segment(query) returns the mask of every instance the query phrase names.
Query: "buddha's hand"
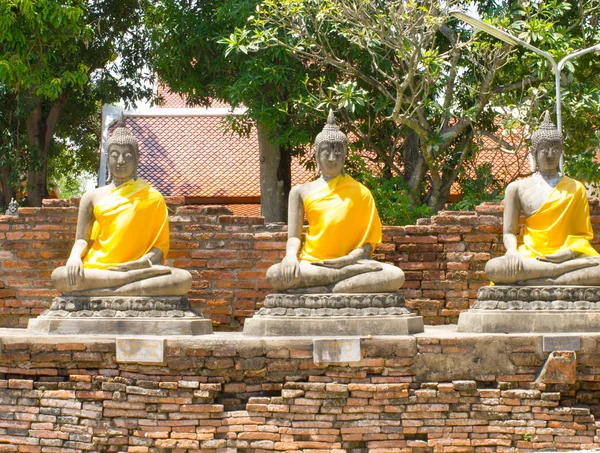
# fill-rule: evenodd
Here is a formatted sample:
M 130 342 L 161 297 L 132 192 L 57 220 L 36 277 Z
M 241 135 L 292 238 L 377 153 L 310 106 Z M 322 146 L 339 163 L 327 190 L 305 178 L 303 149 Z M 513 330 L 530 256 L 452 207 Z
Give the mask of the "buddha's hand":
M 124 272 L 140 269 L 146 269 L 152 267 L 152 262 L 148 259 L 141 259 L 132 261 L 108 268 L 108 270 Z
M 76 286 L 80 278 L 83 278 L 84 274 L 82 261 L 80 256 L 70 256 L 66 264 L 68 284 L 71 286 Z
M 505 255 L 505 261 L 509 275 L 515 275 L 523 269 L 523 261 L 521 255 L 515 250 L 508 250 Z
M 351 256 L 352 255 L 348 255 L 341 257 L 332 259 L 324 260 L 320 262 L 314 262 L 311 264 L 318 266 L 327 267 L 329 268 L 340 269 L 350 265 L 355 264 L 359 261 L 359 257 Z
M 567 249 L 563 249 L 555 253 L 544 256 L 538 257 L 536 258 L 540 261 L 558 264 L 567 261 L 574 259 L 576 257 L 576 253 L 574 251 Z
M 300 277 L 300 265 L 297 257 L 291 256 L 286 255 L 282 261 L 281 266 L 281 275 L 285 284 L 289 285 L 291 284 Z

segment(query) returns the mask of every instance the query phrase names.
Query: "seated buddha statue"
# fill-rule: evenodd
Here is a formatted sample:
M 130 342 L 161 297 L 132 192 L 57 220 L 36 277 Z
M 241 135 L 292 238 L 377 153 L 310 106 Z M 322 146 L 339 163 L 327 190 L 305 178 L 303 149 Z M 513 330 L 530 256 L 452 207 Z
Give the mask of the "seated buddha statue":
M 536 169 L 531 177 L 513 182 L 507 186 L 504 202 L 503 237 L 506 253 L 503 257 L 494 258 L 486 264 L 485 273 L 494 284 L 545 285 L 600 285 L 600 256 L 588 241 L 593 238 L 587 194 L 583 184 L 562 174 L 559 170 L 563 138 L 550 119 L 547 111 L 540 128 L 531 136 L 532 148 L 531 153 Z M 519 217 L 522 212 L 525 217 L 525 227 L 522 246 L 517 247 L 517 234 L 519 230 Z
M 77 296 L 101 296 L 105 295 L 126 296 L 181 296 L 186 294 L 191 286 L 192 276 L 185 270 L 170 268 L 163 264 L 169 249 L 169 225 L 166 204 L 161 194 L 136 175 L 139 158 L 138 142 L 126 126 L 123 116 L 107 144 L 107 164 L 109 172 L 109 184 L 86 193 L 82 196 L 79 208 L 75 243 L 65 266 L 57 268 L 52 274 L 53 285 L 62 293 Z
M 316 180 L 293 188 L 289 194 L 288 217 L 288 237 L 285 256 L 282 262 L 267 269 L 267 280 L 274 289 L 281 291 L 322 293 L 327 292 L 342 293 L 393 292 L 398 290 L 404 282 L 404 275 L 401 269 L 386 263 L 380 263 L 371 259 L 372 250 L 382 239 L 382 227 L 372 194 L 367 188 L 343 172 L 348 142 L 346 135 L 339 130 L 331 110 L 326 125 L 315 139 L 315 156 L 320 175 Z M 303 247 L 301 243 L 304 215 L 309 223 Z

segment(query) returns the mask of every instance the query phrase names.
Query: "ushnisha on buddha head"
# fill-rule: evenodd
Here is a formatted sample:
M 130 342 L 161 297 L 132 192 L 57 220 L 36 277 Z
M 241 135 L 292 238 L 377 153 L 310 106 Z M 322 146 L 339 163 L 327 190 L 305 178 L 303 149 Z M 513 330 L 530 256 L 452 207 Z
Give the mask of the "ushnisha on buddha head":
M 107 152 L 108 182 L 117 185 L 128 180 L 137 178 L 137 169 L 139 161 L 139 146 L 136 138 L 126 126 L 125 121 L 125 116 L 122 114 L 112 135 L 108 140 L 107 145 Z
M 539 128 L 532 134 L 531 139 L 532 146 L 530 153 L 530 157 L 532 160 L 532 171 L 540 171 L 544 172 L 555 171 L 559 169 L 562 152 L 563 137 L 561 133 L 552 122 L 550 118 L 550 113 L 546 110 L 544 119 Z
M 330 110 L 326 124 L 323 129 L 317 136 L 315 140 L 315 159 L 319 170 L 324 179 L 330 179 L 342 173 L 347 154 L 348 142 L 347 136 L 338 128 L 332 109 Z

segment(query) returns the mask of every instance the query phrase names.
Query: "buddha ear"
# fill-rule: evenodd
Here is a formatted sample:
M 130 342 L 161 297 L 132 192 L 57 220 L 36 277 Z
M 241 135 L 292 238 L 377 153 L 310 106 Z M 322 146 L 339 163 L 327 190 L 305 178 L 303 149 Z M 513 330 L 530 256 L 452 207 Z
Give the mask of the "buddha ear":
M 537 171 L 537 166 L 536 151 L 537 150 L 533 149 L 529 152 L 528 156 L 531 172 L 534 173 Z

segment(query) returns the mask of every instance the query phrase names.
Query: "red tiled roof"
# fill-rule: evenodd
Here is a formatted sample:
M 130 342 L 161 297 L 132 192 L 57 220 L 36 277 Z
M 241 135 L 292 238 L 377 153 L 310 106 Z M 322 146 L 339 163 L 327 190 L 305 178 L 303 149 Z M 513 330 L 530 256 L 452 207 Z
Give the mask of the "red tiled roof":
M 151 117 L 126 117 L 127 125 L 138 139 L 140 146 L 140 160 L 138 168 L 138 175 L 148 181 L 165 196 L 179 196 L 199 198 L 214 198 L 213 202 L 228 203 L 222 199 L 254 198 L 253 202 L 259 202 L 260 190 L 258 141 L 255 128 L 247 138 L 227 131 L 223 123 L 223 117 L 211 116 L 183 117 Z M 292 160 L 292 183 L 296 185 L 312 180 L 315 174 L 301 165 L 297 159 Z
M 220 116 L 166 116 L 162 117 L 132 116 L 127 118 L 127 125 L 140 141 L 140 162 L 137 174 L 148 181 L 165 196 L 183 196 L 195 202 L 218 203 L 228 204 L 235 214 L 259 214 L 260 207 L 251 203 L 259 203 L 260 194 L 258 142 L 255 128 L 247 138 L 227 131 Z M 530 173 L 527 157 L 527 150 L 520 142 L 521 136 L 517 134 L 503 137 L 504 141 L 516 150 L 512 153 L 502 151 L 495 139 L 485 135 L 476 135 L 476 140 L 480 149 L 476 160 L 466 168 L 467 174 L 474 177 L 476 166 L 486 162 L 492 162 L 492 172 L 498 180 L 508 182 Z M 298 159 L 292 159 L 292 186 L 312 180 L 315 174 L 304 167 Z M 160 94 L 164 102 L 158 107 L 169 108 L 188 108 L 184 97 L 160 87 Z M 451 189 L 453 194 L 460 194 L 460 187 L 456 182 Z M 213 108 L 230 106 L 214 101 Z M 368 164 L 377 173 L 378 164 Z M 243 204 L 229 204 L 232 200 Z
M 190 107 L 187 103 L 187 98 L 177 93 L 173 92 L 169 90 L 163 86 L 158 87 L 158 94 L 161 98 L 161 102 L 155 106 L 158 108 L 185 108 Z M 211 105 L 212 108 L 226 108 L 231 106 L 226 103 L 216 100 L 212 100 Z

